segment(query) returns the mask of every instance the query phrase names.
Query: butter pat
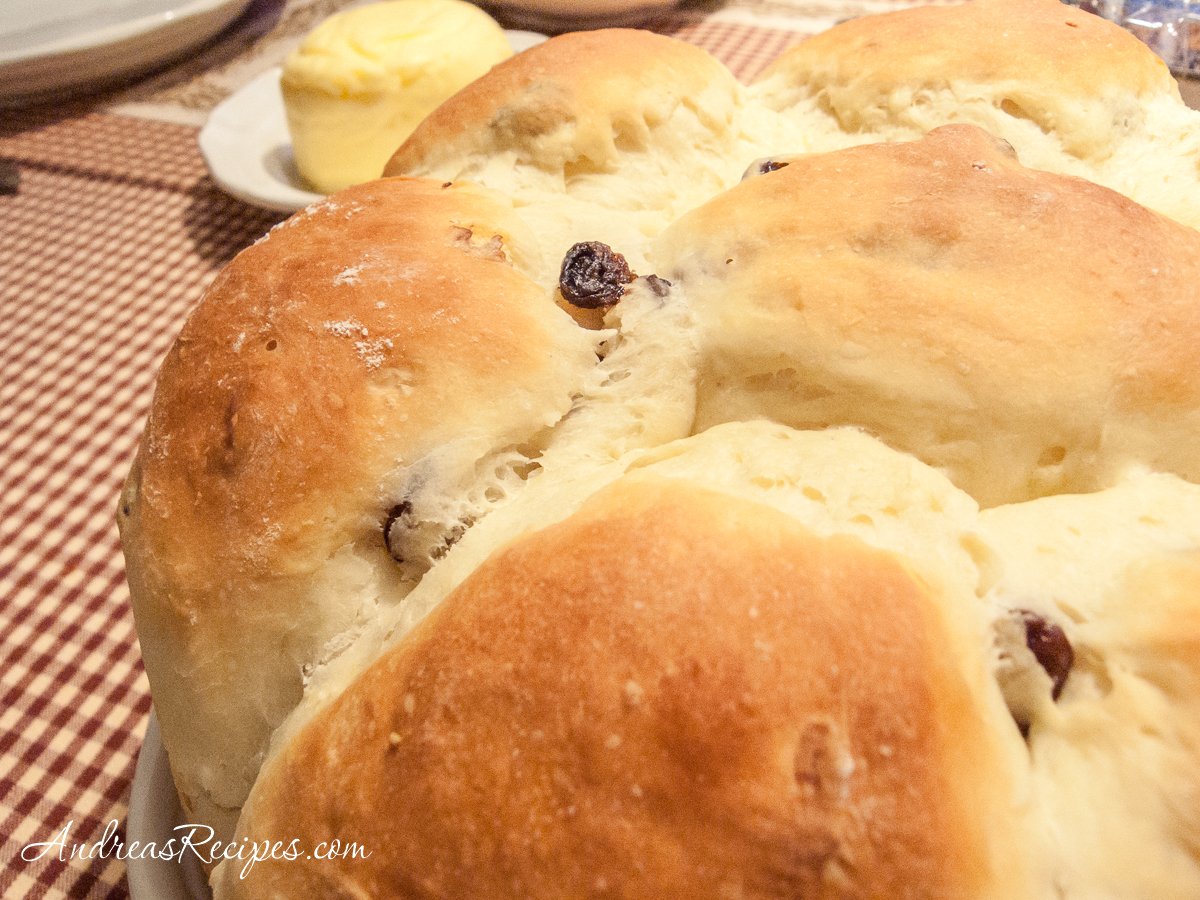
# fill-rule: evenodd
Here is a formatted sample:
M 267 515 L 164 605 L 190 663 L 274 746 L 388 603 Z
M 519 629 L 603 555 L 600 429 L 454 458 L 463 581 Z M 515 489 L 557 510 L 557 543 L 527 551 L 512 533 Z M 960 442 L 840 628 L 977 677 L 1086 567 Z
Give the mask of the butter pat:
M 282 80 L 283 97 L 297 168 L 314 189 L 327 193 L 379 177 L 387 160 L 423 119 L 443 101 L 512 53 L 504 32 L 485 12 L 462 0 L 393 0 L 346 10 L 325 20 L 286 58 Z

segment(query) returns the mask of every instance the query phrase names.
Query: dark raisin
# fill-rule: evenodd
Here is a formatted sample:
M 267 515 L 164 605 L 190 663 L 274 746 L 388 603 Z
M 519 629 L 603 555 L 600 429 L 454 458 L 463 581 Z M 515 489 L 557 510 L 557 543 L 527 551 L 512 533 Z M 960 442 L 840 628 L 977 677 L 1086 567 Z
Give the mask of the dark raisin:
M 628 284 L 636 277 L 631 271 L 625 258 L 603 242 L 577 242 L 564 257 L 560 273 L 560 290 L 564 299 L 572 305 L 585 309 L 599 309 L 613 306 L 620 300 Z
M 647 286 L 655 296 L 662 298 L 668 295 L 673 283 L 654 274 L 652 274 L 644 278 Z
M 398 547 L 400 535 L 392 535 L 393 527 L 399 522 L 402 527 L 411 527 L 411 523 L 407 521 L 412 515 L 412 506 L 409 501 L 403 501 L 393 506 L 388 512 L 383 527 L 383 535 L 385 544 L 391 556 L 398 562 L 404 562 L 404 558 L 399 552 Z
M 1037 614 L 1028 610 L 1017 610 L 1025 626 L 1026 645 L 1052 680 L 1052 697 L 1055 701 L 1059 698 L 1074 662 L 1074 652 L 1071 643 L 1060 627 Z

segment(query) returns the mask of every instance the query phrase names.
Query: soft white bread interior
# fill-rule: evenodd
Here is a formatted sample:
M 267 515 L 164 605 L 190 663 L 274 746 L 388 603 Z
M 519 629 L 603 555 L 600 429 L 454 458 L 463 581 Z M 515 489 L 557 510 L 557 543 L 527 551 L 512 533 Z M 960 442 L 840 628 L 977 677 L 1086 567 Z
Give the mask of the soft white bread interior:
M 563 35 L 525 51 L 471 84 L 430 115 L 390 159 L 386 173 L 474 179 L 523 197 L 527 191 L 540 189 L 575 196 L 622 210 L 644 209 L 666 216 L 680 197 L 703 196 L 723 184 L 735 133 L 731 128 L 744 90 L 724 65 L 696 46 L 645 31 L 614 29 Z M 674 177 L 683 169 L 689 178 Z
M 725 66 L 698 47 L 650 32 L 622 29 L 564 34 L 515 56 L 457 94 L 426 119 L 390 160 L 384 172 L 444 179 L 467 178 L 508 194 L 535 216 L 551 257 L 558 260 L 574 242 L 601 240 L 625 252 L 639 271 L 645 260 L 638 255 L 647 235 L 656 234 L 679 214 L 735 182 L 749 162 L 763 153 L 743 128 L 745 91 Z
M 725 67 L 697 48 L 650 33 L 616 29 L 560 36 L 511 59 L 445 102 L 392 157 L 385 173 L 471 179 L 537 204 L 550 192 L 566 200 L 566 224 L 581 218 L 597 239 L 658 230 L 680 212 L 733 182 L 755 158 L 776 154 L 825 151 L 878 141 L 913 140 L 935 127 L 953 123 L 974 124 L 1011 143 L 1026 166 L 1089 178 L 1193 227 L 1200 226 L 1200 112 L 1187 108 L 1166 65 L 1133 36 L 1112 23 L 1054 0 L 974 0 L 963 4 L 919 8 L 854 19 L 803 41 L 780 56 L 747 91 L 739 86 Z M 603 213 L 616 209 L 625 215 L 614 220 Z

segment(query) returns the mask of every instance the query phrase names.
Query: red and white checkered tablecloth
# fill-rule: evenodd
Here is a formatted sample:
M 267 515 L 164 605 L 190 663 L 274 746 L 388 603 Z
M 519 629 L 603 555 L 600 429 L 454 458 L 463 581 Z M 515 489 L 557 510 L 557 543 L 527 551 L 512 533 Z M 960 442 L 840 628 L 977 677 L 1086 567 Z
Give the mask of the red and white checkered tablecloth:
M 94 844 L 111 820 L 124 820 L 132 773 L 151 704 L 133 627 L 113 511 L 149 402 L 156 368 L 188 310 L 220 265 L 277 219 L 223 195 L 208 180 L 195 149 L 194 128 L 93 113 L 0 133 L 0 157 L 20 163 L 20 194 L 0 197 L 0 661 L 0 895 L 125 897 L 124 865 L 113 860 L 24 862 L 19 854 L 27 842 L 48 840 L 70 822 L 72 842 Z
M 196 127 L 144 117 L 172 104 L 193 113 L 218 100 L 223 89 L 201 75 L 204 90 L 173 83 L 168 72 L 129 92 L 65 107 L 0 113 L 0 165 L 16 164 L 20 172 L 19 193 L 0 196 L 0 694 L 0 894 L 4 897 L 126 897 L 124 863 L 111 859 L 22 859 L 27 843 L 49 841 L 69 825 L 69 842 L 93 847 L 111 822 L 124 822 L 135 762 L 150 710 L 113 515 L 119 488 L 135 449 L 160 361 L 190 308 L 222 265 L 280 218 L 221 194 L 208 177 L 196 146 Z M 711 6 L 654 21 L 652 27 L 707 48 L 746 79 L 806 30 L 759 26 Z M 265 0 L 255 5 L 253 29 L 234 33 L 245 48 L 262 47 Z M 314 11 L 334 0 L 297 0 L 307 14 L 292 19 L 309 28 Z M 836 4 L 808 4 L 818 15 L 808 21 L 830 23 Z M 134 101 L 138 117 L 105 111 L 117 100 Z M 227 52 L 214 70 L 227 80 L 236 67 Z M 788 3 L 765 3 L 775 22 Z

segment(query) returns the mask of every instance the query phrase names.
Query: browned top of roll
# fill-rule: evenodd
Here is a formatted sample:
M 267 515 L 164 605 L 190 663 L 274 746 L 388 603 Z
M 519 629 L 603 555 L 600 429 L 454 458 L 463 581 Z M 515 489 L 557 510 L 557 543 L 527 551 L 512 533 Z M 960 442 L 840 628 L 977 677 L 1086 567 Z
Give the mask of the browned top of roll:
M 269 733 L 301 695 L 303 671 L 319 660 L 333 638 L 350 630 L 398 577 L 384 542 L 383 523 L 407 490 L 460 482 L 482 456 L 522 443 L 568 412 L 574 391 L 595 360 L 590 342 L 520 266 L 528 248 L 510 208 L 478 188 L 395 178 L 357 186 L 301 211 L 237 257 L 219 276 L 188 320 L 162 366 L 138 461 L 130 472 L 119 516 L 135 615 L 166 745 L 182 798 L 206 822 L 208 801 L 234 812 L 249 790 Z
M 1023 860 L 1001 852 L 1013 827 L 1011 787 L 969 672 L 982 668 L 977 640 L 944 614 L 943 597 L 891 555 L 846 537 L 821 538 L 771 507 L 645 475 L 603 493 L 572 518 L 499 552 L 285 747 L 257 784 L 241 826 L 250 839 L 355 840 L 371 853 L 367 860 L 261 863 L 242 881 L 231 866 L 225 885 L 237 897 L 355 895 L 407 897 L 798 897 L 950 898 L 1019 896 Z
M 568 394 L 561 347 L 570 345 L 569 321 L 550 305 L 544 291 L 512 262 L 514 220 L 510 210 L 475 188 L 396 178 L 357 186 L 296 215 L 239 256 L 220 274 L 187 322 L 163 364 L 144 439 L 136 529 L 158 564 L 179 567 L 181 577 L 196 577 L 215 566 L 254 571 L 268 558 L 276 571 L 319 563 L 372 506 L 382 515 L 387 498 L 374 496 L 387 469 L 410 462 L 469 429 L 486 428 L 497 417 L 493 397 L 512 390 L 555 419 L 554 402 Z
M 384 167 L 387 175 L 423 173 L 423 167 L 472 152 L 485 156 L 513 150 L 516 160 L 555 168 L 582 158 L 599 167 L 612 164 L 622 141 L 641 142 L 644 132 L 665 120 L 676 106 L 710 96 L 718 85 L 724 107 L 710 111 L 713 118 L 726 117 L 738 84 L 728 69 L 701 48 L 665 36 L 635 29 L 607 29 L 563 34 L 495 66 L 487 75 L 468 85 L 430 114 Z

